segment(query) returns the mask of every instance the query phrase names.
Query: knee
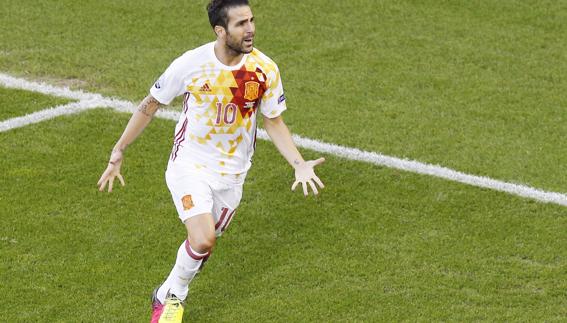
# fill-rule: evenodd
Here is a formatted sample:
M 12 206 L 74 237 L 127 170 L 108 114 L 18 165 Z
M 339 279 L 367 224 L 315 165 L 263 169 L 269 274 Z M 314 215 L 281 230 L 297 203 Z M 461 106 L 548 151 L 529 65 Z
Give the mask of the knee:
M 204 234 L 196 236 L 189 238 L 189 241 L 192 248 L 196 251 L 200 253 L 206 253 L 210 252 L 213 248 L 216 242 L 216 237 L 214 233 L 212 234 Z

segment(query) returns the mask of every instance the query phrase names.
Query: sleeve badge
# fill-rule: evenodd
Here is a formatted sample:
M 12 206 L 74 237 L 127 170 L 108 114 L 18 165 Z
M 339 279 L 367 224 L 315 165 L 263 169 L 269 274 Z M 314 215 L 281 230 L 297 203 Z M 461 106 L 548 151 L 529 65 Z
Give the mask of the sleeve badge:
M 280 104 L 285 101 L 285 96 L 283 93 L 278 99 L 278 104 Z
M 181 200 L 182 200 L 183 207 L 185 211 L 187 211 L 194 207 L 194 206 L 191 195 L 187 195 L 183 196 Z

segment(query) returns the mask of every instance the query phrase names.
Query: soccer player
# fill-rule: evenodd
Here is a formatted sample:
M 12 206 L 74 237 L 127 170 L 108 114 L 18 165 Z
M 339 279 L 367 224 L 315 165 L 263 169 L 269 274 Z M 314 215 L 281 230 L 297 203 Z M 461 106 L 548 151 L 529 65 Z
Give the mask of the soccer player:
M 161 105 L 167 105 L 177 96 L 183 96 L 183 106 L 181 115 L 175 129 L 173 146 L 166 172 L 166 181 L 179 216 L 186 227 L 188 235 L 178 248 L 176 261 L 168 277 L 152 294 L 152 322 L 181 322 L 189 284 L 208 258 L 218 237 L 227 229 L 234 216 L 242 195 L 242 187 L 255 149 L 257 112 L 261 113 L 266 131 L 281 154 L 295 170 L 295 181 L 292 186 L 292 191 L 301 183 L 305 197 L 309 194 L 309 187 L 315 195 L 324 185 L 314 172 L 314 166 L 324 162 L 324 158 L 305 162 L 292 140 L 290 133 L 281 116 L 286 107 L 285 98 L 278 68 L 272 60 L 254 47 L 255 26 L 254 17 L 247 0 L 212 0 L 207 6 L 209 20 L 216 37 L 215 41 L 189 51 L 174 60 L 152 87 L 148 96 L 141 102 L 112 151 L 107 167 L 98 182 L 99 191 L 111 191 L 116 177 L 124 186 L 124 180 L 120 172 L 125 150 L 145 128 Z

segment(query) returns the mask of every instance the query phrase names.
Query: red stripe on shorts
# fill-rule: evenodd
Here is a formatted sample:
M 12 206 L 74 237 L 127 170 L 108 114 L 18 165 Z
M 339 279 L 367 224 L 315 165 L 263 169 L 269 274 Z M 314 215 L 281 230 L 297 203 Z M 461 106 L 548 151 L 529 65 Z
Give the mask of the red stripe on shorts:
M 220 227 L 224 220 L 229 210 L 228 208 L 222 208 L 221 216 L 219 220 L 216 224 L 215 226 L 215 230 L 216 230 Z
M 223 232 L 224 232 L 230 223 L 234 215 L 236 210 L 233 210 L 228 217 L 228 220 L 227 218 L 226 222 L 221 230 Z

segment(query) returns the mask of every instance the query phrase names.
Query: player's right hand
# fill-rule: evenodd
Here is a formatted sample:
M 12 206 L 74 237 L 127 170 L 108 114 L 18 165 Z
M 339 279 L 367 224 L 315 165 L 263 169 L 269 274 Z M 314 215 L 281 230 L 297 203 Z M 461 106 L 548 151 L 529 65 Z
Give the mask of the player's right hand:
M 125 181 L 120 173 L 120 168 L 122 163 L 123 157 L 123 150 L 113 150 L 106 169 L 103 173 L 99 180 L 97 184 L 100 192 L 104 191 L 107 184 L 108 184 L 108 192 L 112 192 L 114 180 L 118 178 L 123 187 L 125 185 Z

